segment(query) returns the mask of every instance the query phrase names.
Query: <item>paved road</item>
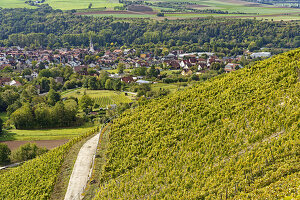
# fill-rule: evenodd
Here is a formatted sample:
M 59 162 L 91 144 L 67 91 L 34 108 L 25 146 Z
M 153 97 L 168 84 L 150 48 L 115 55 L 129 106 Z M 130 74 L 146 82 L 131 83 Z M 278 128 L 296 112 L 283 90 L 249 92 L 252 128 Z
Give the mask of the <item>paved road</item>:
M 81 148 L 77 157 L 69 182 L 68 188 L 65 196 L 65 200 L 77 200 L 82 199 L 81 194 L 83 191 L 89 179 L 91 166 L 93 162 L 94 156 L 97 146 L 99 139 L 100 133 L 95 136 L 86 142 Z

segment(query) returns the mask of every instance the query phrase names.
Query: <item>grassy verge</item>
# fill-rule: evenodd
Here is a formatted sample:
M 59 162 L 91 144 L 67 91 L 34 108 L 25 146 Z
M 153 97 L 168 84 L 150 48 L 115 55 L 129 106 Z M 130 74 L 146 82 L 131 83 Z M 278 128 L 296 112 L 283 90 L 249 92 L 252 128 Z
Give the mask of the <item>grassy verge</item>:
M 94 164 L 94 169 L 93 169 L 91 181 L 88 184 L 85 193 L 84 198 L 85 200 L 89 199 L 93 199 L 96 194 L 98 189 L 99 189 L 99 185 L 101 177 L 106 161 L 106 153 L 109 142 L 109 137 L 110 127 L 108 127 L 103 133 L 100 137 L 100 142 L 97 149 L 97 152 Z
M 82 145 L 92 137 L 93 137 L 93 135 L 77 143 L 71 148 L 64 161 L 55 184 L 54 189 L 50 198 L 50 200 L 57 200 L 64 199 L 65 194 L 67 190 L 69 180 L 72 173 L 73 168 L 78 154 Z
M 4 134 L 0 136 L 0 141 L 7 141 L 18 140 L 22 141 L 43 140 L 53 140 L 70 139 L 86 132 L 95 128 L 97 126 L 91 123 L 87 123 L 79 127 L 64 128 L 36 130 L 16 130 L 18 129 L 7 130 Z

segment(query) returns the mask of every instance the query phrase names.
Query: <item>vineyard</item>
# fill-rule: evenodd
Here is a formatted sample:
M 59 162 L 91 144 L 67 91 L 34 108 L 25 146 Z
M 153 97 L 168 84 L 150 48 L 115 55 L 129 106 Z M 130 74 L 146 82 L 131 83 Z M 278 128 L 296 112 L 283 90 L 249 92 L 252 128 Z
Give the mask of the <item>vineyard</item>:
M 98 97 L 94 97 L 93 100 L 94 100 L 94 104 L 96 104 L 100 106 L 102 108 L 104 108 L 109 105 L 115 104 L 119 105 L 117 104 L 124 103 L 129 103 L 132 101 L 123 94 L 118 94 L 120 95 L 114 94 L 114 95 Z
M 101 183 L 96 199 L 283 199 L 300 199 L 299 187 L 300 176 L 300 50 L 295 50 L 257 63 L 253 66 L 214 78 L 184 91 L 178 92 L 161 99 L 153 100 L 147 104 L 126 112 L 113 122 L 111 129 L 106 165 L 100 179 Z
M 97 128 L 71 140 L 65 144 L 35 159 L 28 161 L 23 165 L 0 175 L 0 199 L 6 199 L 10 200 L 15 199 L 35 199 L 39 200 L 44 199 L 49 199 L 55 183 L 57 178 L 58 173 L 66 155 L 72 146 L 79 141 L 99 131 L 99 128 Z
M 99 105 L 99 107 L 104 108 L 105 108 L 108 106 L 113 104 L 128 103 L 132 102 L 132 100 L 126 96 L 125 97 L 125 93 L 121 92 L 112 91 L 108 90 L 92 90 L 81 89 L 73 91 L 72 91 L 63 95 L 63 97 L 70 97 L 81 98 L 84 93 L 85 93 L 93 99 L 95 104 Z

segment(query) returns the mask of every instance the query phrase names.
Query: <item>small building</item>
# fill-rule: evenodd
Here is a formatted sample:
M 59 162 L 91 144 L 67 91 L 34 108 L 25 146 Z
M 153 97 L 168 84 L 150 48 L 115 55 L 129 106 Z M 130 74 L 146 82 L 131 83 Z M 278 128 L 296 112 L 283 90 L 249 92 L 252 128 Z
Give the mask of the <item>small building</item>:
M 137 81 L 136 82 L 136 83 L 141 84 L 151 84 L 152 82 L 144 80 L 139 80 Z
M 56 77 L 55 80 L 56 83 L 60 83 L 63 84 L 64 80 L 63 82 L 63 77 Z
M 183 69 L 183 72 L 182 70 L 181 75 L 185 76 L 189 76 L 193 74 L 192 70 L 188 69 Z
M 134 82 L 134 81 L 133 77 L 129 76 L 127 77 L 123 77 L 122 76 L 121 81 L 125 83 L 130 83 Z
M 225 67 L 224 69 L 226 73 L 228 73 L 236 70 L 241 68 L 243 67 L 239 64 L 233 63 L 228 63 Z
M 266 58 L 271 57 L 271 52 L 256 52 L 258 53 L 253 53 L 249 56 L 252 58 L 260 58 L 265 57 Z
M 22 84 L 18 81 L 14 80 L 9 83 L 10 86 L 14 86 L 19 87 L 17 86 L 22 86 Z

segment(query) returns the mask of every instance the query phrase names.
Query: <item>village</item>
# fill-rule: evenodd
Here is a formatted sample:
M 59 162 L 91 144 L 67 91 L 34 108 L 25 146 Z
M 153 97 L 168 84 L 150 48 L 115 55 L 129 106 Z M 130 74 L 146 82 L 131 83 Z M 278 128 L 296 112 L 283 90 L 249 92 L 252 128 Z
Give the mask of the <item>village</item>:
M 204 74 L 212 70 L 218 70 L 221 72 L 228 73 L 243 68 L 243 62 L 256 59 L 267 58 L 272 54 L 268 52 L 262 52 L 254 53 L 246 52 L 246 55 L 240 55 L 233 57 L 218 57 L 215 53 L 209 52 L 195 52 L 189 53 L 178 50 L 170 51 L 166 56 L 157 56 L 152 52 L 139 52 L 134 49 L 95 50 L 91 41 L 89 49 L 78 48 L 70 49 L 65 48 L 54 50 L 39 49 L 35 50 L 29 50 L 18 47 L 0 48 L 0 71 L 4 72 L 0 78 L 0 85 L 21 86 L 23 81 L 19 81 L 22 79 L 29 81 L 36 79 L 39 75 L 40 70 L 52 68 L 59 65 L 63 67 L 68 66 L 72 68 L 74 73 L 85 76 L 98 76 L 101 70 L 108 70 L 110 78 L 119 79 L 125 83 L 137 82 L 138 83 L 151 83 L 151 81 L 143 80 L 146 77 L 140 76 L 134 76 L 129 73 L 118 73 L 116 70 L 121 62 L 125 72 L 130 72 L 130 69 L 143 68 L 149 68 L 153 66 L 161 72 L 175 71 L 183 77 L 188 77 L 194 75 Z M 66 80 L 62 77 L 54 77 L 54 81 L 63 85 Z M 19 74 L 18 79 L 8 72 L 17 72 L 13 75 Z M 25 71 L 28 73 L 21 73 Z

